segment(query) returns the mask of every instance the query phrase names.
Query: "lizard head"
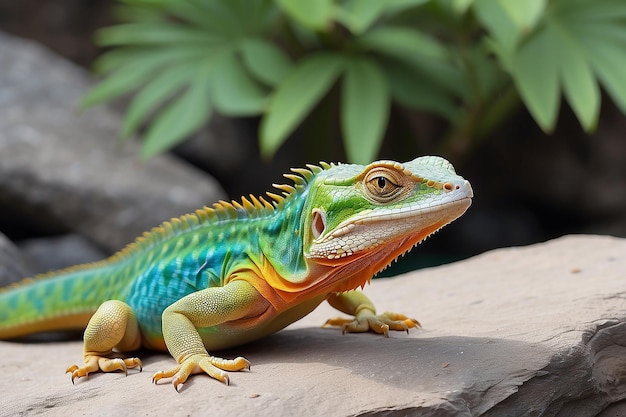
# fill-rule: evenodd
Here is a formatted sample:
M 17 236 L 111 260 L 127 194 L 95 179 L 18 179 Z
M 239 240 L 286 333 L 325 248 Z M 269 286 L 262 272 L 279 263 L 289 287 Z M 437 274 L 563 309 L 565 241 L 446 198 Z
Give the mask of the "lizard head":
M 304 255 L 310 264 L 347 268 L 361 271 L 358 275 L 374 275 L 428 236 L 463 214 L 470 205 L 473 192 L 469 182 L 456 174 L 452 165 L 441 157 L 425 156 L 403 164 L 392 161 L 378 161 L 366 166 L 345 164 L 333 166 L 315 176 L 309 185 L 307 201 L 303 210 L 303 229 Z

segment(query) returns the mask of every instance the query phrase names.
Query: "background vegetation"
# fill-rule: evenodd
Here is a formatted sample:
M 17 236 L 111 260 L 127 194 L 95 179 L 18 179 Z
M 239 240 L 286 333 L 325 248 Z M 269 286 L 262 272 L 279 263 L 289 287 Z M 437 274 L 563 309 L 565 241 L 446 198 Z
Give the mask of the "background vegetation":
M 348 161 L 364 164 L 376 158 L 387 129 L 392 104 L 443 117 L 448 129 L 438 140 L 442 148 L 453 146 L 460 153 L 505 121 L 521 101 L 544 132 L 553 132 L 563 95 L 585 131 L 592 132 L 598 123 L 602 86 L 621 111 L 626 113 L 626 84 L 623 77 L 626 66 L 626 2 L 617 0 L 188 0 L 122 0 L 116 15 L 123 23 L 100 30 L 95 37 L 98 44 L 110 50 L 99 58 L 94 69 L 105 78 L 85 99 L 83 105 L 95 105 L 133 92 L 120 133 L 126 139 L 139 132 L 143 138 L 143 158 L 169 149 L 208 123 L 214 111 L 232 117 L 261 116 L 258 138 L 262 155 L 270 157 L 320 102 L 331 108 L 326 112 L 338 120 Z M 317 138 L 333 136 L 319 128 Z M 324 99 L 334 94 L 339 105 Z

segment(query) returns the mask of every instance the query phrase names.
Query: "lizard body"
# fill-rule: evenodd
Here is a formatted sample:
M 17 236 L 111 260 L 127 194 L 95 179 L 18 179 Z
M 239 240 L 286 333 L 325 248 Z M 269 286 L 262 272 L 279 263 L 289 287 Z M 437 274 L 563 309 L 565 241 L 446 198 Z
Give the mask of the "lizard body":
M 0 339 L 10 339 L 38 332 L 84 328 L 84 366 L 69 366 L 73 381 L 92 372 L 122 370 L 142 366 L 139 358 L 124 358 L 118 353 L 135 350 L 141 346 L 170 352 L 179 365 L 171 370 L 156 372 L 153 381 L 171 377 L 175 389 L 191 374 L 204 372 L 219 380 L 229 382 L 227 372 L 249 368 L 249 362 L 243 358 L 228 360 L 210 356 L 206 350 L 216 350 L 246 343 L 277 331 L 306 315 L 324 300 L 341 311 L 355 316 L 354 320 L 331 320 L 328 324 L 341 325 L 344 331 L 373 331 L 386 334 L 389 329 L 404 330 L 418 325 L 417 321 L 395 313 L 376 314 L 374 306 L 357 288 L 363 286 L 377 273 L 425 238 L 464 213 L 474 196 L 468 182 L 456 174 L 451 164 L 442 158 L 427 156 L 402 164 L 392 161 L 378 161 L 366 166 L 347 164 L 324 164 L 295 170 L 286 176 L 294 185 L 274 185 L 282 194 L 267 193 L 269 199 L 251 196 L 238 202 L 221 202 L 157 226 L 116 254 L 103 261 L 74 267 L 29 279 L 0 292 Z

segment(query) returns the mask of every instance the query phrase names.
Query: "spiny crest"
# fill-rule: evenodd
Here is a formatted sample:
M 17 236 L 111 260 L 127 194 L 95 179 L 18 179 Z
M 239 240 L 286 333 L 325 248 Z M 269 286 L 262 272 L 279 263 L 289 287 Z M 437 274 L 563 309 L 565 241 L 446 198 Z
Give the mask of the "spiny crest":
M 265 192 L 270 201 L 262 196 L 256 197 L 252 195 L 242 197 L 240 202 L 233 200 L 229 202 L 221 200 L 210 207 L 206 206 L 192 213 L 173 218 L 145 232 L 134 241 L 105 260 L 73 266 L 57 271 L 53 271 L 26 278 L 21 281 L 0 289 L 1 292 L 32 283 L 32 281 L 49 278 L 62 274 L 77 272 L 89 269 L 101 267 L 123 260 L 156 244 L 169 237 L 174 236 L 203 225 L 225 221 L 246 218 L 256 218 L 270 215 L 276 211 L 281 209 L 288 200 L 299 195 L 316 175 L 337 165 L 333 163 L 320 162 L 319 166 L 307 164 L 305 168 L 291 168 L 292 173 L 283 174 L 286 178 L 292 181 L 294 185 L 282 184 L 272 184 L 277 189 L 282 191 L 282 195 L 270 192 Z
M 336 165 L 320 162 L 320 166 L 307 164 L 307 168 L 292 168 L 291 170 L 294 174 L 288 173 L 283 176 L 292 181 L 294 185 L 282 184 L 272 184 L 275 188 L 282 191 L 282 195 L 270 192 L 265 192 L 270 201 L 262 196 L 257 197 L 251 194 L 247 197 L 242 197 L 240 201 L 233 200 L 229 201 L 220 200 L 211 207 L 206 206 L 191 213 L 175 218 L 156 227 L 146 233 L 112 257 L 119 257 L 126 256 L 146 248 L 165 239 L 201 225 L 239 219 L 265 217 L 282 208 L 289 199 L 294 198 L 302 192 L 315 175 Z

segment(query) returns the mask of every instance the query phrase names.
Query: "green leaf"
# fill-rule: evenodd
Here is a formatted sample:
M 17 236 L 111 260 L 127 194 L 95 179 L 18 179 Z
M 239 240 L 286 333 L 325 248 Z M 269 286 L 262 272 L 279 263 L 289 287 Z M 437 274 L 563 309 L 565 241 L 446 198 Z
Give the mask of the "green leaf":
M 381 3 L 385 3 L 385 6 L 388 11 L 399 12 L 431 2 L 431 0 L 386 0 Z
M 279 47 L 267 40 L 260 38 L 251 38 L 244 41 L 240 46 L 243 61 L 249 71 L 260 81 L 270 86 L 275 86 L 281 82 L 293 68 L 293 64 L 289 57 Z
M 569 32 L 557 24 L 555 24 L 545 30 L 554 31 L 554 36 L 558 38 L 559 48 L 555 51 L 560 69 L 563 90 L 566 97 L 577 117 L 586 131 L 590 131 L 594 129 L 599 116 L 601 93 L 590 66 L 585 58 L 585 52 Z
M 261 113 L 265 106 L 268 94 L 252 79 L 236 56 L 235 51 L 231 50 L 221 54 L 213 63 L 213 73 L 212 94 L 214 105 L 222 114 L 232 116 L 251 116 Z
M 339 10 L 336 18 L 341 22 L 355 34 L 359 34 L 364 32 L 384 13 L 386 6 L 386 2 L 378 0 L 347 0 Z
M 150 50 L 139 56 L 135 61 L 131 61 L 113 72 L 106 78 L 84 96 L 81 102 L 81 107 L 87 107 L 113 99 L 127 93 L 143 84 L 150 75 L 152 73 L 168 62 L 174 62 L 180 55 L 177 51 L 167 50 Z
M 215 53 L 213 48 L 200 48 L 192 46 L 183 46 L 176 48 L 121 48 L 109 52 L 96 62 L 96 68 L 98 72 L 111 72 L 108 76 L 84 96 L 81 102 L 81 107 L 87 107 L 107 101 L 128 93 L 146 83 L 154 73 L 165 66 L 177 64 L 181 62 L 198 62 Z
M 451 62 L 451 58 L 448 48 L 432 37 L 416 30 L 403 27 L 386 26 L 373 29 L 356 39 L 356 43 L 362 48 L 373 51 L 381 55 L 395 58 L 416 68 L 420 74 L 435 82 L 442 88 L 459 95 L 465 95 L 467 88 L 459 70 Z
M 471 94 L 469 98 L 471 102 L 480 103 L 486 103 L 495 94 L 510 84 L 510 77 L 502 72 L 502 67 L 494 61 L 492 52 L 485 43 L 476 43 L 465 47 L 463 53 L 464 73 L 467 80 L 468 90 Z
M 197 74 L 185 91 L 158 114 L 154 121 L 150 126 L 144 138 L 141 154 L 142 158 L 149 158 L 172 147 L 200 128 L 209 120 L 211 113 L 211 107 L 209 97 L 209 87 L 210 83 L 209 72 L 199 68 Z
M 559 0 L 555 0 L 553 7 L 554 13 L 560 15 L 563 19 L 576 24 L 586 26 L 593 23 L 604 22 L 602 23 L 611 22 L 619 24 L 619 20 L 626 18 L 626 4 L 621 0 L 597 0 L 593 1 L 585 0 L 571 0 L 567 1 Z M 620 25 L 623 32 L 623 21 Z
M 547 0 L 526 0 L 522 1 L 516 0 L 499 0 L 493 3 L 498 3 L 506 14 L 515 25 L 520 33 L 527 34 L 533 29 L 542 16 L 545 10 Z
M 299 62 L 286 79 L 276 89 L 271 100 L 269 108 L 261 123 L 260 144 L 262 154 L 267 157 L 272 156 L 287 137 L 306 116 L 316 104 L 326 93 L 336 81 L 344 65 L 344 61 L 341 55 L 324 52 L 320 52 L 308 56 Z
M 132 135 L 152 111 L 173 95 L 185 84 L 189 83 L 197 70 L 194 65 L 177 65 L 167 68 L 161 73 L 153 79 L 149 81 L 133 99 L 127 109 L 125 115 L 121 131 L 122 138 L 126 138 Z
M 95 73 L 102 75 L 113 71 L 137 59 L 137 56 L 141 55 L 144 50 L 140 48 L 135 48 L 128 47 L 124 48 L 118 48 L 107 51 L 97 58 L 92 68 Z
M 366 31 L 378 20 L 383 16 L 387 16 L 399 13 L 406 10 L 429 2 L 429 0 L 347 0 L 338 3 L 336 19 L 343 24 L 354 34 L 360 34 Z
M 518 50 L 507 51 L 499 50 L 499 56 L 514 79 L 523 101 L 544 131 L 550 131 L 556 122 L 561 90 L 585 130 L 590 131 L 596 127 L 601 103 L 601 97 L 596 76 L 619 107 L 626 113 L 626 85 L 623 74 L 626 67 L 626 37 L 623 18 L 626 14 L 626 2 L 611 0 L 553 0 L 541 25 L 527 41 L 521 43 Z
M 110 50 L 101 56 L 94 64 L 94 71 L 99 74 L 105 74 L 113 71 L 126 65 L 134 65 L 144 61 L 157 61 L 157 64 L 170 62 L 174 63 L 184 60 L 199 60 L 214 53 L 215 48 L 202 47 L 195 45 L 189 46 L 185 45 L 177 47 L 123 47 Z
M 559 107 L 560 92 L 559 83 L 559 66 L 555 52 L 559 45 L 551 36 L 545 36 L 545 32 L 530 38 L 512 59 L 512 75 L 522 98 L 534 118 L 543 130 L 547 132 L 552 131 L 555 125 Z
M 513 50 L 521 36 L 521 32 L 513 20 L 499 0 L 476 0 L 474 3 L 474 9 L 478 19 L 489 31 L 496 40 L 501 48 L 503 48 L 507 51 Z
M 322 31 L 328 28 L 334 16 L 334 4 L 332 0 L 275 0 L 288 15 L 303 26 L 316 31 Z
M 348 160 L 355 163 L 365 164 L 374 160 L 382 142 L 389 117 L 390 97 L 389 87 L 384 74 L 376 62 L 367 58 L 354 57 L 347 62 L 342 89 L 341 112 L 341 123 Z
M 626 32 L 623 24 L 607 16 L 607 21 L 595 21 L 584 24 L 579 23 L 579 19 L 567 21 L 568 26 L 584 49 L 590 66 L 607 92 L 624 113 L 626 113 L 626 84 L 624 80 L 624 68 L 626 68 Z M 626 3 L 621 3 L 623 10 L 626 14 Z M 615 9 L 613 13 L 620 14 Z
M 522 39 L 531 33 L 544 15 L 546 7 L 547 0 L 474 0 L 474 9 L 479 20 L 489 31 L 499 44 L 498 48 L 508 53 L 513 50 Z
M 147 45 L 174 45 L 178 46 L 194 44 L 213 45 L 224 41 L 224 38 L 209 32 L 199 30 L 189 27 L 165 23 L 152 23 L 142 22 L 140 23 L 128 23 L 101 29 L 96 32 L 95 39 L 96 43 L 101 46 Z
M 452 9 L 457 13 L 463 15 L 475 1 L 476 0 L 452 0 Z
M 403 64 L 392 62 L 383 66 L 389 82 L 391 94 L 394 100 L 401 104 L 420 111 L 430 111 L 442 116 L 451 122 L 457 120 L 459 116 L 459 109 L 453 97 L 445 90 L 440 88 L 426 78 L 422 76 L 413 69 Z
M 384 54 L 394 56 L 405 59 L 409 62 L 411 56 L 417 55 L 438 60 L 445 60 L 449 58 L 449 53 L 446 47 L 445 47 L 431 36 L 410 28 L 395 26 L 384 26 L 372 30 L 357 38 L 357 43 L 362 47 L 375 50 Z
M 599 39 L 593 43 L 594 48 L 589 50 L 590 62 L 595 72 L 610 96 L 620 108 L 622 112 L 626 114 L 626 83 L 624 80 L 624 73 L 626 66 L 626 45 L 617 43 L 603 42 Z
M 127 93 L 138 87 L 145 81 L 145 77 L 155 68 L 149 67 L 128 65 L 116 71 L 87 93 L 82 99 L 80 103 L 80 107 L 85 108 L 111 100 Z
M 276 14 L 276 8 L 271 0 L 212 0 L 188 1 L 169 1 L 169 10 L 176 16 L 191 23 L 205 31 L 219 35 L 226 39 L 231 39 L 247 35 L 256 34 L 266 26 Z

